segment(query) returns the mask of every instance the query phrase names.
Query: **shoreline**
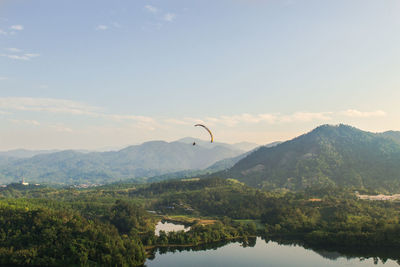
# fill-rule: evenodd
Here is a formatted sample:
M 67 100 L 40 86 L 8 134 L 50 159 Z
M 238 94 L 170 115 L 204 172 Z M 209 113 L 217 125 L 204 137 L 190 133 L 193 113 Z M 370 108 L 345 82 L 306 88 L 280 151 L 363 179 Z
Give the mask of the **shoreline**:
M 246 238 L 253 238 L 262 237 L 258 235 L 250 235 L 248 236 L 244 236 L 231 238 L 218 240 L 211 242 L 203 242 L 196 244 L 163 244 L 148 246 L 144 246 L 144 247 L 147 252 L 149 250 L 153 250 L 159 248 L 172 247 L 170 248 L 179 247 L 197 247 L 203 245 L 210 244 L 227 241 L 227 242 L 235 240 L 238 240 Z

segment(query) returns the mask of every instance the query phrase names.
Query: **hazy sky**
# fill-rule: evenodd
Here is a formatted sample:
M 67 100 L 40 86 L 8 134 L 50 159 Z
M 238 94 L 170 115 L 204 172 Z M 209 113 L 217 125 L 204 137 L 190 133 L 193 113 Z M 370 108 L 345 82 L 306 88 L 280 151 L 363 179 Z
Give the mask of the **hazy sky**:
M 0 0 L 0 150 L 19 148 L 39 149 L 56 148 L 96 148 L 128 145 L 156 139 L 171 141 L 188 136 L 206 138 L 205 133 L 192 125 L 199 122 L 207 124 L 214 132 L 216 141 L 231 142 L 249 141 L 261 144 L 292 138 L 321 124 L 346 123 L 369 131 L 400 130 L 400 0 L 212 0 Z

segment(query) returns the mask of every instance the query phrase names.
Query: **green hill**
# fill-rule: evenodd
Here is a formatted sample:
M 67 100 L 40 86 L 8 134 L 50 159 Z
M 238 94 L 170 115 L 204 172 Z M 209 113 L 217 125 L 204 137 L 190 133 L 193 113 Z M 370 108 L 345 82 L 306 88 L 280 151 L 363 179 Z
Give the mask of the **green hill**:
M 400 192 L 400 144 L 397 140 L 399 132 L 374 133 L 366 132 L 347 125 L 332 126 L 328 125 L 323 125 L 306 134 L 273 147 L 262 147 L 241 160 L 228 170 L 216 174 L 228 178 L 234 178 L 247 184 L 258 188 L 271 189 L 283 188 L 291 190 L 301 190 L 311 187 L 322 187 L 337 186 L 350 187 L 356 189 L 370 189 L 391 192 Z

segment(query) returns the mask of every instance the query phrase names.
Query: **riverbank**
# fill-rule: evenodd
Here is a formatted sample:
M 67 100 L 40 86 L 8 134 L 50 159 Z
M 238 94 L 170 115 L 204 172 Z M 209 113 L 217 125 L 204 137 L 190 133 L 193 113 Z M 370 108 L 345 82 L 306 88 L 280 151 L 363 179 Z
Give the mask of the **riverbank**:
M 220 242 L 225 242 L 242 241 L 246 241 L 250 238 L 256 238 L 261 236 L 255 235 L 250 235 L 248 236 L 243 236 L 231 238 L 223 239 L 210 242 L 203 242 L 195 244 L 194 243 L 186 244 L 159 244 L 151 246 L 144 246 L 145 250 L 151 250 L 159 248 L 163 248 L 186 247 L 190 247 L 194 248 L 200 246 L 208 244 L 216 244 Z
M 151 251 L 152 251 L 158 248 L 173 248 L 196 247 L 209 244 L 221 242 L 230 242 L 236 240 L 242 240 L 243 242 L 247 242 L 249 238 L 254 238 L 257 236 L 257 232 L 255 224 L 245 224 L 232 221 L 224 224 L 220 221 L 215 219 L 206 219 L 183 216 L 162 216 L 159 220 L 167 223 L 172 224 L 171 231 L 160 230 L 156 233 L 152 243 L 144 246 L 147 256 L 151 256 Z M 190 229 L 186 231 L 179 229 L 185 224 L 190 225 Z M 177 232 L 173 230 L 174 223 L 177 228 Z

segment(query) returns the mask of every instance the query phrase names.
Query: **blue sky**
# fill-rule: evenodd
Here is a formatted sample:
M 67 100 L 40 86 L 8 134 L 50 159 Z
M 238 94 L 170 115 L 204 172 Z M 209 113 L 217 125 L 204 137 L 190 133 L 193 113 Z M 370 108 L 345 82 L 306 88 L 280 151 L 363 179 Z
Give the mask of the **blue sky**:
M 192 124 L 203 122 L 213 128 L 217 141 L 230 142 L 250 141 L 261 144 L 291 138 L 324 123 L 346 123 L 369 131 L 400 130 L 398 99 L 400 95 L 400 2 L 396 0 L 337 0 L 333 1 L 307 0 L 223 0 L 215 1 L 89 0 L 85 1 L 69 0 L 0 0 L 0 150 L 19 148 L 41 149 L 50 148 L 85 148 L 92 149 L 109 146 L 122 146 L 157 139 L 171 141 L 187 136 L 203 137 Z

